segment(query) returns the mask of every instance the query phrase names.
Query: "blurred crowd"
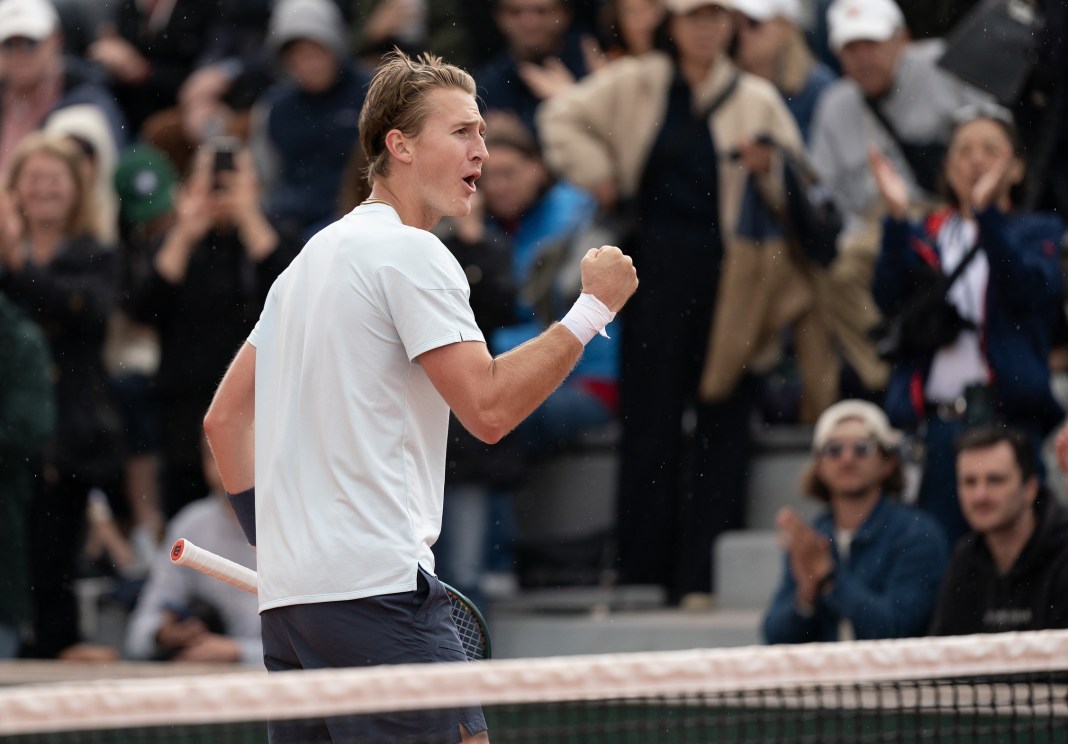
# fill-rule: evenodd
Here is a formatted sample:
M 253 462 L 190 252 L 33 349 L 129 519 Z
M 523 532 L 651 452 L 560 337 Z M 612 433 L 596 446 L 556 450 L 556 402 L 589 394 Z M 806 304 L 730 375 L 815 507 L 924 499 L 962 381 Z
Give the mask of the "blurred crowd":
M 705 608 L 714 596 L 712 546 L 722 532 L 744 527 L 755 432 L 767 425 L 812 425 L 844 398 L 871 405 L 901 432 L 922 478 L 905 496 L 941 536 L 936 564 L 972 529 L 958 499 L 956 442 L 976 425 L 1010 426 L 1037 454 L 1065 416 L 1055 382 L 1068 368 L 1062 261 L 1068 194 L 1068 12 L 1063 3 L 1019 0 L 1033 15 L 1032 40 L 1012 91 L 987 78 L 964 28 L 983 8 L 973 0 L 109 0 L 0 0 L 0 458 L 0 658 L 171 658 L 258 663 L 254 599 L 167 568 L 166 547 L 178 535 L 251 567 L 255 558 L 233 521 L 200 432 L 203 414 L 228 363 L 257 320 L 269 288 L 313 233 L 360 203 L 368 193 L 356 122 L 377 60 L 393 48 L 438 54 L 474 73 L 486 119 L 488 151 L 473 213 L 435 228 L 468 275 L 473 309 L 495 355 L 521 344 L 561 317 L 581 291 L 577 261 L 589 247 L 616 243 L 634 258 L 642 286 L 604 338 L 594 338 L 572 376 L 516 432 L 491 449 L 452 422 L 443 531 L 437 550 L 439 574 L 478 600 L 488 571 L 510 568 L 514 527 L 509 496 L 542 460 L 590 441 L 609 442 L 620 464 L 610 573 L 617 583 L 660 586 L 673 606 Z M 73 584 L 95 573 L 119 578 L 132 616 L 126 648 L 96 647 L 83 638 Z M 941 334 L 923 345 L 910 325 L 922 300 L 922 325 Z M 802 581 L 809 606 L 828 585 L 813 580 Z M 802 526 L 785 518 L 784 531 L 804 536 Z M 895 506 L 877 519 L 905 520 Z M 1037 458 L 1036 485 L 1048 476 Z

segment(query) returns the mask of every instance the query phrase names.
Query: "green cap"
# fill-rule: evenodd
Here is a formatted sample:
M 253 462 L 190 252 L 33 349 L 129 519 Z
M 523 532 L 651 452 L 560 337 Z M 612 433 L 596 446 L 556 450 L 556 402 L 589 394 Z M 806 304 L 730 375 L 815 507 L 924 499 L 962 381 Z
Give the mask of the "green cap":
M 122 218 L 131 224 L 148 222 L 172 209 L 174 205 L 174 188 L 178 181 L 177 171 L 165 153 L 154 146 L 138 143 L 123 152 L 114 174 L 114 185 L 119 199 Z

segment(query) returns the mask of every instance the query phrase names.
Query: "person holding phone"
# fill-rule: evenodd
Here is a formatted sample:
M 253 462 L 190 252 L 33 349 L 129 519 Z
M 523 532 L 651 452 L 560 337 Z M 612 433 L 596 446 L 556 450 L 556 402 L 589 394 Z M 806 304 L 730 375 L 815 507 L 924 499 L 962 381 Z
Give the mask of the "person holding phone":
M 236 345 L 247 335 L 260 311 L 269 287 L 300 249 L 298 238 L 267 218 L 260 207 L 260 190 L 248 150 L 238 139 L 222 138 L 205 143 L 195 155 L 192 169 L 176 196 L 174 222 L 154 251 L 147 278 L 132 290 L 126 307 L 134 319 L 153 325 L 159 334 L 161 357 L 156 383 L 161 419 L 168 423 L 160 433 L 162 504 L 167 518 L 206 492 L 199 452 L 201 418 Z

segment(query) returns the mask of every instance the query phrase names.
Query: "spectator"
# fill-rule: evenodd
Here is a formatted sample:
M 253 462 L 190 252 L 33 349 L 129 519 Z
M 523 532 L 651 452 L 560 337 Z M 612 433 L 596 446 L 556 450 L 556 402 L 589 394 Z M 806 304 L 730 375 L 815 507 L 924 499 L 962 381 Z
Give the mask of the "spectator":
M 291 222 L 307 235 L 335 218 L 345 166 L 357 143 L 357 121 L 370 78 L 368 72 L 349 59 L 343 18 L 332 0 L 281 0 L 272 11 L 267 44 L 276 53 L 289 79 L 272 86 L 257 103 L 253 115 L 250 141 L 265 194 L 266 212 L 273 219 Z
M 0 661 L 17 657 L 21 644 L 22 625 L 32 619 L 31 598 L 29 517 L 41 475 L 41 457 L 45 441 L 54 432 L 55 408 L 50 372 L 51 363 L 47 340 L 40 328 L 0 292 L 0 348 L 5 349 L 0 361 L 0 561 L 5 568 L 0 575 Z
M 976 0 L 901 0 L 900 6 L 912 39 L 941 38 L 946 35 L 971 7 L 976 4 Z M 828 47 L 827 8 L 832 4 L 832 0 L 813 0 L 814 17 L 809 33 L 812 48 L 825 62 L 835 63 L 834 55 Z
M 140 0 L 121 0 L 112 12 L 113 20 L 103 23 L 96 31 L 96 38 L 87 51 L 87 57 L 102 67 L 108 75 L 108 83 L 125 115 L 131 130 L 139 134 L 144 123 L 152 114 L 175 105 L 180 86 L 198 64 L 202 55 L 212 42 L 211 32 L 218 18 L 218 3 L 202 3 L 195 0 L 173 0 L 147 3 Z
M 545 159 L 556 174 L 596 194 L 602 207 L 619 209 L 636 223 L 626 247 L 643 269 L 641 285 L 624 313 L 621 340 L 620 418 L 623 424 L 618 519 L 619 570 L 623 583 L 655 584 L 667 588 L 670 601 L 706 605 L 711 587 L 711 545 L 721 531 L 742 526 L 751 446 L 750 421 L 758 395 L 758 371 L 774 363 L 778 331 L 812 308 L 811 286 L 787 253 L 781 230 L 756 216 L 764 213 L 758 193 L 783 195 L 780 171 L 772 167 L 773 154 L 753 140 L 765 134 L 796 151 L 802 147 L 799 133 L 780 96 L 768 82 L 738 71 L 725 54 L 734 33 L 734 15 L 718 0 L 668 0 L 668 15 L 659 33 L 662 51 L 616 61 L 545 104 L 539 114 Z M 806 356 L 805 382 L 827 380 L 829 352 Z M 693 458 L 684 457 L 683 421 L 686 410 L 697 410 Z M 809 401 L 818 412 L 834 398 L 820 403 L 816 382 L 808 389 Z M 820 332 L 816 318 L 807 333 Z
M 949 635 L 1068 628 L 1068 515 L 1051 494 L 1039 485 L 1034 447 L 1028 436 L 1016 430 L 987 425 L 968 430 L 958 442 L 957 470 L 959 500 L 971 532 L 958 542 L 942 585 L 930 630 L 933 635 Z
M 813 458 L 801 480 L 805 494 L 826 503 L 828 508 L 809 525 L 790 508 L 781 509 L 776 521 L 785 553 L 783 580 L 772 599 L 762 625 L 768 643 L 786 643 L 921 636 L 927 626 L 948 555 L 948 545 L 937 523 L 923 512 L 899 503 L 895 498 L 904 483 L 898 448 L 902 434 L 891 428 L 885 415 L 876 405 L 853 398 L 828 407 L 814 427 Z
M 56 10 L 48 0 L 0 0 L 0 174 L 9 168 L 16 147 L 28 133 L 41 129 L 76 136 L 88 147 L 98 179 L 97 208 L 104 210 L 104 221 L 99 224 L 97 232 L 112 241 L 116 206 L 108 183 L 118 152 L 126 139 L 124 118 L 109 91 L 97 82 L 93 72 L 84 60 L 63 56 L 63 43 Z
M 190 569 L 171 565 L 169 548 L 179 538 L 187 539 L 199 547 L 255 570 L 255 551 L 248 543 L 227 500 L 207 444 L 202 442 L 204 478 L 209 487 L 209 495 L 185 506 L 168 525 L 165 549 L 157 551 L 146 583 L 127 627 L 125 647 L 126 655 L 134 659 L 198 662 L 238 663 L 263 666 L 263 654 L 256 596 Z
M 89 173 L 98 213 L 97 226 L 98 237 L 103 243 L 114 244 L 118 238 L 118 200 L 110 177 L 117 163 L 118 154 L 105 121 L 92 105 L 72 105 L 57 111 L 48 117 L 41 130 L 53 134 L 68 137 L 82 150 Z
M 121 494 L 122 451 L 120 425 L 111 401 L 102 356 L 107 320 L 116 301 L 116 253 L 95 240 L 93 194 L 82 152 L 70 140 L 37 133 L 25 137 L 13 156 L 0 199 L 0 291 L 45 329 L 56 365 L 57 434 L 55 451 L 49 459 L 31 517 L 32 553 L 35 612 L 35 655 L 50 658 L 115 657 L 113 649 L 97 649 L 82 643 L 74 594 L 75 563 L 89 492 L 98 489 L 114 499 Z
M 655 48 L 655 34 L 664 17 L 665 11 L 663 0 L 607 0 L 603 4 L 598 25 L 600 42 L 608 59 L 645 54 Z
M 479 87 L 481 102 L 486 111 L 506 112 L 516 116 L 532 131 L 537 132 L 535 113 L 539 103 L 560 91 L 568 88 L 590 71 L 590 57 L 595 56 L 592 37 L 582 37 L 573 26 L 569 0 L 495 0 L 493 19 L 506 40 L 506 48 L 475 74 Z
M 733 7 L 739 16 L 736 60 L 741 69 L 770 81 L 778 88 L 797 123 L 803 138 L 808 141 L 813 113 L 822 91 L 838 77 L 829 67 L 814 58 L 801 31 L 801 0 L 733 0 Z
M 951 273 L 975 245 L 980 247 L 948 293 L 948 300 L 967 326 L 935 351 L 905 356 L 894 363 L 884 405 L 894 424 L 923 436 L 925 459 L 917 503 L 935 515 L 952 541 L 968 530 L 957 499 L 953 441 L 969 426 L 994 418 L 1027 432 L 1037 449 L 1064 413 L 1051 392 L 1049 362 L 1052 332 L 1060 310 L 1062 280 L 1058 260 L 1064 227 L 1060 219 L 1052 214 L 1011 212 L 1013 188 L 1023 180 L 1024 170 L 1010 113 L 990 104 L 960 111 L 943 169 L 950 207 L 937 211 L 918 226 L 908 223 L 909 189 L 888 158 L 874 151 L 871 158 L 875 179 L 888 211 L 874 282 L 874 297 L 885 316 L 893 317 L 923 284 L 924 276 Z
M 836 0 L 827 11 L 831 47 L 842 64 L 844 77 L 827 88 L 814 114 L 810 142 L 811 158 L 822 179 L 833 194 L 846 219 L 836 261 L 832 264 L 824 294 L 831 299 L 827 309 L 831 329 L 865 396 L 876 396 L 886 387 L 889 369 L 878 357 L 867 333 L 880 320 L 869 290 L 879 243 L 879 222 L 883 211 L 866 156 L 872 144 L 887 153 L 909 186 L 912 201 L 929 201 L 937 190 L 938 171 L 953 124 L 953 114 L 965 104 L 986 100 L 986 96 L 954 79 L 936 65 L 944 45 L 939 39 L 909 44 L 903 14 L 893 0 Z
M 156 382 L 160 419 L 166 423 L 161 432 L 160 451 L 163 470 L 163 509 L 168 517 L 206 492 L 199 450 L 201 423 L 216 385 L 241 340 L 254 325 L 272 283 L 299 250 L 299 240 L 292 232 L 273 225 L 261 211 L 258 186 L 248 150 L 240 147 L 233 154 L 234 170 L 215 171 L 215 154 L 223 141 L 203 146 L 176 200 L 174 225 L 164 234 L 145 282 L 133 290 L 127 308 L 133 319 L 152 325 L 159 335 L 161 357 Z

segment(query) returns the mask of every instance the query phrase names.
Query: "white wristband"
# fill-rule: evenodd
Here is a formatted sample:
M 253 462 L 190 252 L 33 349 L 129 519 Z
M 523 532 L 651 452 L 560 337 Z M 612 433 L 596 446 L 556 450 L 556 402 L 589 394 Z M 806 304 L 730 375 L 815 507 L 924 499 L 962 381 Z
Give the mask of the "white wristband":
M 609 338 L 604 329 L 614 318 L 616 313 L 611 311 L 594 295 L 587 293 L 582 293 L 569 311 L 560 322 L 570 330 L 584 346 L 597 334 Z

